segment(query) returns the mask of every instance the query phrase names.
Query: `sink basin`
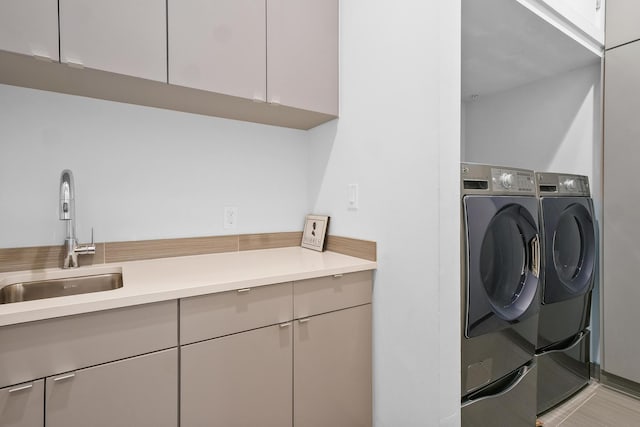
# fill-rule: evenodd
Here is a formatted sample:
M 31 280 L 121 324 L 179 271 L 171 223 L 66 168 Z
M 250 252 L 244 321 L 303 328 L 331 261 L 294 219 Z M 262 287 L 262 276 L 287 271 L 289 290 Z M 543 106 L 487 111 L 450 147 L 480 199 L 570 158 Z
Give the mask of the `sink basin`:
M 123 287 L 122 273 L 107 273 L 103 274 L 65 278 L 49 279 L 33 281 L 27 281 L 10 284 L 0 288 L 0 304 L 3 304 L 26 301 L 89 293 L 112 290 Z

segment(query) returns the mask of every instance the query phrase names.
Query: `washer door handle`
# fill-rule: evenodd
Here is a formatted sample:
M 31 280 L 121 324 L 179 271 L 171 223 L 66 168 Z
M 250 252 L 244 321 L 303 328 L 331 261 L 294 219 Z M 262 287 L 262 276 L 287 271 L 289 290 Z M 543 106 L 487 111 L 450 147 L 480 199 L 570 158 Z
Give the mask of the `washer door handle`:
M 531 268 L 533 275 L 537 278 L 539 278 L 541 257 L 540 250 L 539 236 L 537 233 L 532 239 L 530 243 L 531 248 L 531 252 L 532 262 Z

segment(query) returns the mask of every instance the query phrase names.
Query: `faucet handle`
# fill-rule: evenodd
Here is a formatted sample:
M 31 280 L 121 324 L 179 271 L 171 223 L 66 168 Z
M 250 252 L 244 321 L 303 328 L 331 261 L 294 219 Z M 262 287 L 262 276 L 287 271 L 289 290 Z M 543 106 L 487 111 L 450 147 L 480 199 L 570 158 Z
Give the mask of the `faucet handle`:
M 77 254 L 95 254 L 96 250 L 96 247 L 94 241 L 94 230 L 92 226 L 91 233 L 91 242 L 90 244 L 86 244 L 76 245 L 76 247 L 74 252 Z

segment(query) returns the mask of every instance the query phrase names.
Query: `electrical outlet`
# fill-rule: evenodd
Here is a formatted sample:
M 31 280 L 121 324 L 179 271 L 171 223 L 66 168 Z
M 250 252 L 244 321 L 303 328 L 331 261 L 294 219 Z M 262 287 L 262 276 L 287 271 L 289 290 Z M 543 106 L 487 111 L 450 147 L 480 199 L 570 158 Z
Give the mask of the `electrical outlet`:
M 224 207 L 223 221 L 224 223 L 224 229 L 237 229 L 238 213 L 238 207 Z

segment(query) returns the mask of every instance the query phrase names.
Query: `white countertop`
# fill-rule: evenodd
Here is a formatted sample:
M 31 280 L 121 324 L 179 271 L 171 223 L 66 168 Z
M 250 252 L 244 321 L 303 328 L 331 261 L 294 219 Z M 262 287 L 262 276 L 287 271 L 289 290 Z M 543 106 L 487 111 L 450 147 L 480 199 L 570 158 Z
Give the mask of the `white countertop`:
M 378 263 L 332 252 L 318 252 L 298 247 L 282 248 L 147 260 L 82 267 L 70 270 L 52 269 L 6 273 L 0 273 L 0 287 L 12 283 L 73 276 L 81 276 L 122 271 L 124 287 L 114 290 L 0 305 L 0 326 L 103 310 L 239 289 L 345 273 L 376 269 Z

